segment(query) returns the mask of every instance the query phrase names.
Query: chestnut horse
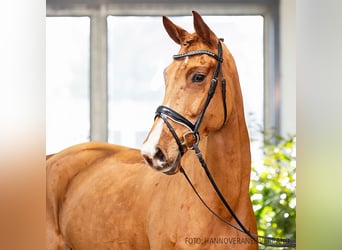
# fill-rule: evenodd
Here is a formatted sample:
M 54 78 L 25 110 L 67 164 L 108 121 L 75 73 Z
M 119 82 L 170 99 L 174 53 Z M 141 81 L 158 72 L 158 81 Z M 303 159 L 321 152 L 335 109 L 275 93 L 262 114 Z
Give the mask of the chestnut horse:
M 236 225 L 236 221 L 225 208 L 212 187 L 196 155 L 192 150 L 200 151 L 217 185 L 235 213 L 247 229 L 254 234 L 257 230 L 249 192 L 251 165 L 249 138 L 244 117 L 243 104 L 238 75 L 233 57 L 225 45 L 209 28 L 198 13 L 193 12 L 195 33 L 191 33 L 172 23 L 167 17 L 163 17 L 163 24 L 170 37 L 181 46 L 179 53 L 164 71 L 165 83 L 165 94 L 162 105 L 157 109 L 155 121 L 140 151 L 126 147 L 105 143 L 91 142 L 73 146 L 50 157 L 47 161 L 47 249 L 159 249 L 257 249 L 258 245 L 245 234 L 227 225 L 213 215 L 200 201 L 180 171 L 184 169 L 195 187 L 209 207 L 229 222 Z

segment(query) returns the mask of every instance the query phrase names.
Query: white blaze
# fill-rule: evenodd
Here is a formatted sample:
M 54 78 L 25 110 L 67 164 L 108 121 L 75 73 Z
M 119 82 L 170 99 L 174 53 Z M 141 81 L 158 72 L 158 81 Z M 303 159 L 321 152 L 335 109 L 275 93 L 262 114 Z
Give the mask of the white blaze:
M 186 56 L 184 61 L 184 65 L 186 65 L 188 62 L 189 58 L 190 57 Z
M 156 151 L 156 146 L 160 138 L 162 132 L 163 126 L 163 121 L 160 119 L 156 125 L 153 131 L 152 130 L 147 140 L 142 146 L 142 147 L 141 151 L 143 155 L 146 155 L 152 157 L 155 155 Z

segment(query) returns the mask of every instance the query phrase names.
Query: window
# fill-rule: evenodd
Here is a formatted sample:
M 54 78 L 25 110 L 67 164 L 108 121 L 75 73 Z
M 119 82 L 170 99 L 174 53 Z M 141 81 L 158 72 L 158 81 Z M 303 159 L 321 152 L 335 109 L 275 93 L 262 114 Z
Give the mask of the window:
M 178 46 L 169 38 L 162 25 L 161 15 L 170 16 L 174 22 L 189 30 L 193 30 L 192 23 L 191 10 L 196 9 L 204 16 L 205 20 L 217 35 L 224 38 L 236 61 L 239 73 L 248 124 L 258 124 L 267 129 L 279 127 L 280 122 L 279 53 L 278 15 L 279 1 L 267 0 L 257 0 L 252 4 L 246 0 L 238 1 L 229 1 L 214 0 L 209 4 L 201 1 L 197 4 L 187 1 L 180 3 L 166 0 L 138 1 L 133 0 L 126 3 L 110 2 L 103 0 L 97 0 L 81 5 L 75 0 L 66 1 L 48 0 L 47 7 L 47 32 L 47 86 L 46 111 L 47 153 L 52 153 L 74 144 L 90 140 L 105 141 L 139 148 L 152 123 L 155 110 L 160 103 L 164 91 L 162 70 L 172 61 L 172 55 L 178 52 Z M 64 19 L 64 28 L 56 28 L 56 23 Z M 256 140 L 256 133 L 249 127 L 251 136 Z M 148 52 L 153 47 L 154 53 Z M 136 45 L 145 46 L 139 49 Z M 129 31 L 133 26 L 134 32 Z M 80 30 L 76 31 L 76 24 Z M 73 55 L 74 59 L 68 62 Z
M 48 17 L 46 20 L 46 153 L 50 154 L 77 143 L 89 140 L 89 128 L 90 124 L 89 103 L 89 75 L 90 17 Z

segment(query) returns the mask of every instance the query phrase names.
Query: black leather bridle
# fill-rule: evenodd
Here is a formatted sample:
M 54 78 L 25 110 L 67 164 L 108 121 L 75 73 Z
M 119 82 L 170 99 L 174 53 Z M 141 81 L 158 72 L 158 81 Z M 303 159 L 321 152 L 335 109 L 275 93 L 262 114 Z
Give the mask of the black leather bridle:
M 216 59 L 217 63 L 215 68 L 206 100 L 202 109 L 195 123 L 190 122 L 189 120 L 174 110 L 168 107 L 164 106 L 159 106 L 156 111 L 155 117 L 160 117 L 165 123 L 176 141 L 181 155 L 185 154 L 184 148 L 193 149 L 193 144 L 198 144 L 200 137 L 198 131 L 202 121 L 207 108 L 215 92 L 217 85 L 220 72 L 221 74 L 221 81 L 222 97 L 224 112 L 224 117 L 223 126 L 227 119 L 226 91 L 226 82 L 223 75 L 221 70 L 222 66 L 223 59 L 222 54 L 222 45 L 220 39 L 218 42 L 218 54 L 205 50 L 200 50 L 192 51 L 181 54 L 174 55 L 173 58 L 177 60 L 190 56 L 202 55 L 204 54 L 212 57 Z M 169 123 L 168 118 L 188 128 L 190 130 L 183 137 L 183 144 L 180 140 L 171 124 Z M 186 137 L 192 134 L 195 142 L 189 143 Z
M 202 55 L 204 54 L 216 58 L 217 62 L 208 93 L 204 106 L 197 118 L 195 123 L 191 122 L 183 116 L 171 108 L 164 106 L 159 106 L 156 111 L 155 118 L 160 117 L 167 126 L 174 138 L 178 146 L 181 156 L 185 154 L 184 147 L 191 150 L 194 150 L 210 182 L 223 204 L 232 216 L 239 226 L 234 225 L 219 215 L 209 207 L 200 195 L 185 172 L 184 168 L 180 166 L 180 172 L 183 174 L 195 193 L 207 209 L 219 219 L 228 225 L 249 236 L 252 240 L 261 245 L 275 247 L 296 247 L 296 241 L 287 239 L 262 236 L 252 233 L 244 226 L 226 200 L 214 180 L 210 172 L 199 148 L 198 145 L 200 138 L 198 130 L 200 126 L 208 106 L 215 92 L 217 86 L 219 74 L 221 73 L 221 81 L 222 97 L 224 112 L 224 120 L 222 126 L 226 123 L 227 117 L 226 90 L 226 82 L 223 75 L 222 70 L 223 54 L 222 49 L 221 38 L 218 42 L 218 54 L 205 50 L 199 50 L 187 52 L 182 54 L 175 55 L 172 57 L 176 60 L 191 56 Z M 168 119 L 170 119 L 175 122 L 184 126 L 190 130 L 183 135 L 183 141 L 182 143 Z M 193 139 L 190 144 L 187 138 L 188 135 L 192 135 Z

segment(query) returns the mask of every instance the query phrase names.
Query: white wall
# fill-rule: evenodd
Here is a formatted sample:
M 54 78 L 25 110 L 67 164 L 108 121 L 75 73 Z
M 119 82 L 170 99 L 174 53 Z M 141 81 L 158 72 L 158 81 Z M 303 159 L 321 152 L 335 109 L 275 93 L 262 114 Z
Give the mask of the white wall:
M 281 134 L 285 135 L 288 134 L 296 134 L 296 24 L 296 0 L 281 0 L 280 3 L 280 68 L 281 90 Z

